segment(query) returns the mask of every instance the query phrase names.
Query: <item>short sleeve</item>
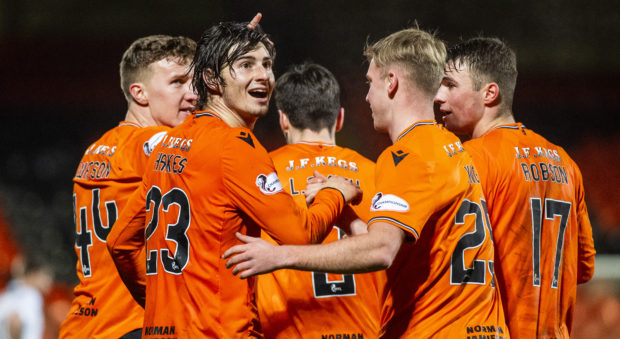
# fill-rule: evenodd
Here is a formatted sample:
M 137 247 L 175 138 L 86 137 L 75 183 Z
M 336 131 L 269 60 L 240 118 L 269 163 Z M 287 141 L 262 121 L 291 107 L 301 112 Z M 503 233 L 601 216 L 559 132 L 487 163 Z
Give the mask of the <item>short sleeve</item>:
M 376 169 L 376 193 L 373 197 L 370 209 L 370 219 L 369 224 L 380 221 L 390 223 L 404 230 L 417 239 L 424 225 L 434 211 L 433 202 L 437 199 L 432 182 L 434 164 L 423 160 L 417 155 L 405 149 L 388 148 L 379 158 Z

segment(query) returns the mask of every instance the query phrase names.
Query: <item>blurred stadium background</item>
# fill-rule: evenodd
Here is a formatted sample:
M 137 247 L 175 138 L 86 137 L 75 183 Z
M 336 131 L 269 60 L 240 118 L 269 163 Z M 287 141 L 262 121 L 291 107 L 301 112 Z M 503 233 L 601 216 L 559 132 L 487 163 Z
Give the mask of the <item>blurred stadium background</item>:
M 5 150 L 0 157 L 0 269 L 4 282 L 8 276 L 10 261 L 16 253 L 33 253 L 49 260 L 56 274 L 57 287 L 48 297 L 48 337 L 54 338 L 58 319 L 64 318 L 72 286 L 76 283 L 71 194 L 71 180 L 84 148 L 125 117 L 126 105 L 119 87 L 118 65 L 122 53 L 135 38 L 151 34 L 185 35 L 198 40 L 204 29 L 219 21 L 248 21 L 258 10 L 264 14 L 262 25 L 277 45 L 276 76 L 293 63 L 309 60 L 323 64 L 335 73 L 343 89 L 343 103 L 346 109 L 346 124 L 337 141 L 375 160 L 389 140 L 373 131 L 369 107 L 364 100 L 366 89 L 364 74 L 367 66 L 361 53 L 367 40 L 374 41 L 392 32 L 418 23 L 424 29 L 433 30 L 449 44 L 478 34 L 502 37 L 517 51 L 520 73 L 513 107 L 517 119 L 554 142 L 565 147 L 582 169 L 598 255 L 595 280 L 579 287 L 573 338 L 620 337 L 620 160 L 620 134 L 616 126 L 620 109 L 620 8 L 617 1 L 466 1 L 316 1 L 295 3 L 277 0 L 261 5 L 247 1 L 88 1 L 0 0 L 0 139 Z M 269 151 L 285 143 L 277 127 L 277 115 L 273 106 L 270 113 L 257 124 L 255 133 Z

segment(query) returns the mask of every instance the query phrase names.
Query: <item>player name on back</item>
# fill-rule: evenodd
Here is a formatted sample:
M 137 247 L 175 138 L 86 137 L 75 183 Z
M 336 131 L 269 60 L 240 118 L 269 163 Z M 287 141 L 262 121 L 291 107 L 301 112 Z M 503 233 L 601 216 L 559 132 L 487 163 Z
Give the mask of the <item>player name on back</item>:
M 540 147 L 514 147 L 515 151 L 515 157 L 522 160 L 520 164 L 525 181 L 549 181 L 562 184 L 568 184 L 568 177 L 566 167 L 561 164 L 562 160 L 557 150 Z
M 86 155 L 95 155 L 99 154 L 108 156 L 112 156 L 115 152 L 117 146 L 115 144 L 114 146 L 104 145 L 94 143 L 83 153 Z
M 339 167 L 345 169 L 355 172 L 358 172 L 357 163 L 353 162 L 328 156 L 317 156 L 312 158 L 305 158 L 289 160 L 286 169 L 288 171 L 303 169 L 307 167 L 312 167 L 310 168 L 325 166 Z
M 159 152 L 155 156 L 155 163 L 153 169 L 155 171 L 177 174 L 182 174 L 182 173 L 186 166 L 187 158 L 181 155 L 175 153 Z M 173 137 L 166 135 L 163 139 L 159 146 L 162 148 L 174 149 L 178 149 L 181 151 L 186 152 L 190 150 L 193 139 L 189 139 Z
M 93 180 L 98 179 L 104 179 L 108 177 L 110 173 L 111 169 L 110 163 L 106 160 L 107 161 L 84 161 L 80 163 L 76 172 L 75 177 L 77 179 Z

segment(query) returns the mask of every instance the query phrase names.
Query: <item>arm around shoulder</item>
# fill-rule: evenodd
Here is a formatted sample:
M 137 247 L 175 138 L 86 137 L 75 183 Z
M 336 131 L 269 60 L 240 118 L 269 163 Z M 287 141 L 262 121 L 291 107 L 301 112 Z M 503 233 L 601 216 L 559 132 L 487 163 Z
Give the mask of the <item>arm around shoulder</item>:
M 346 274 L 371 272 L 390 268 L 405 238 L 405 232 L 399 228 L 388 223 L 376 222 L 369 226 L 368 233 L 350 237 L 326 244 L 309 246 L 281 246 L 284 268 L 312 271 Z
M 388 223 L 377 222 L 370 225 L 368 233 L 346 238 L 329 244 L 298 246 L 292 245 L 276 246 L 268 244 L 260 239 L 243 236 L 239 239 L 247 244 L 234 246 L 225 253 L 223 257 L 231 259 L 226 263 L 229 268 L 234 266 L 233 273 L 239 274 L 242 279 L 284 268 L 311 271 L 346 274 L 371 272 L 386 269 L 392 264 L 405 238 L 405 232 L 399 228 Z

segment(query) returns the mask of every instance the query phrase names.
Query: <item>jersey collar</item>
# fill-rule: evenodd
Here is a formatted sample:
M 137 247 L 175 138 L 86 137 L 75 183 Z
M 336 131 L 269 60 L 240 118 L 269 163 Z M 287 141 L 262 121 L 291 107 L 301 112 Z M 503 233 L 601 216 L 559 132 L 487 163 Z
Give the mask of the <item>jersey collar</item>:
M 221 120 L 222 120 L 220 116 L 215 113 L 211 111 L 198 111 L 194 112 L 196 118 L 202 117 L 204 116 L 215 117 L 220 119 Z
M 134 122 L 126 121 L 121 121 L 118 126 L 132 126 L 140 128 L 143 127 Z
M 486 132 L 485 135 L 490 133 L 490 132 L 495 130 L 498 129 L 505 129 L 518 130 L 522 130 L 526 129 L 526 126 L 521 123 L 517 122 L 516 123 L 512 123 L 499 125 Z
M 416 122 L 399 134 L 399 135 L 396 140 L 397 141 L 398 141 L 415 128 L 420 126 L 427 125 L 437 125 L 435 121 L 431 120 L 424 120 Z
M 332 147 L 336 146 L 335 144 L 317 141 L 310 141 L 302 140 L 295 143 L 296 144 L 301 144 L 319 146 Z

